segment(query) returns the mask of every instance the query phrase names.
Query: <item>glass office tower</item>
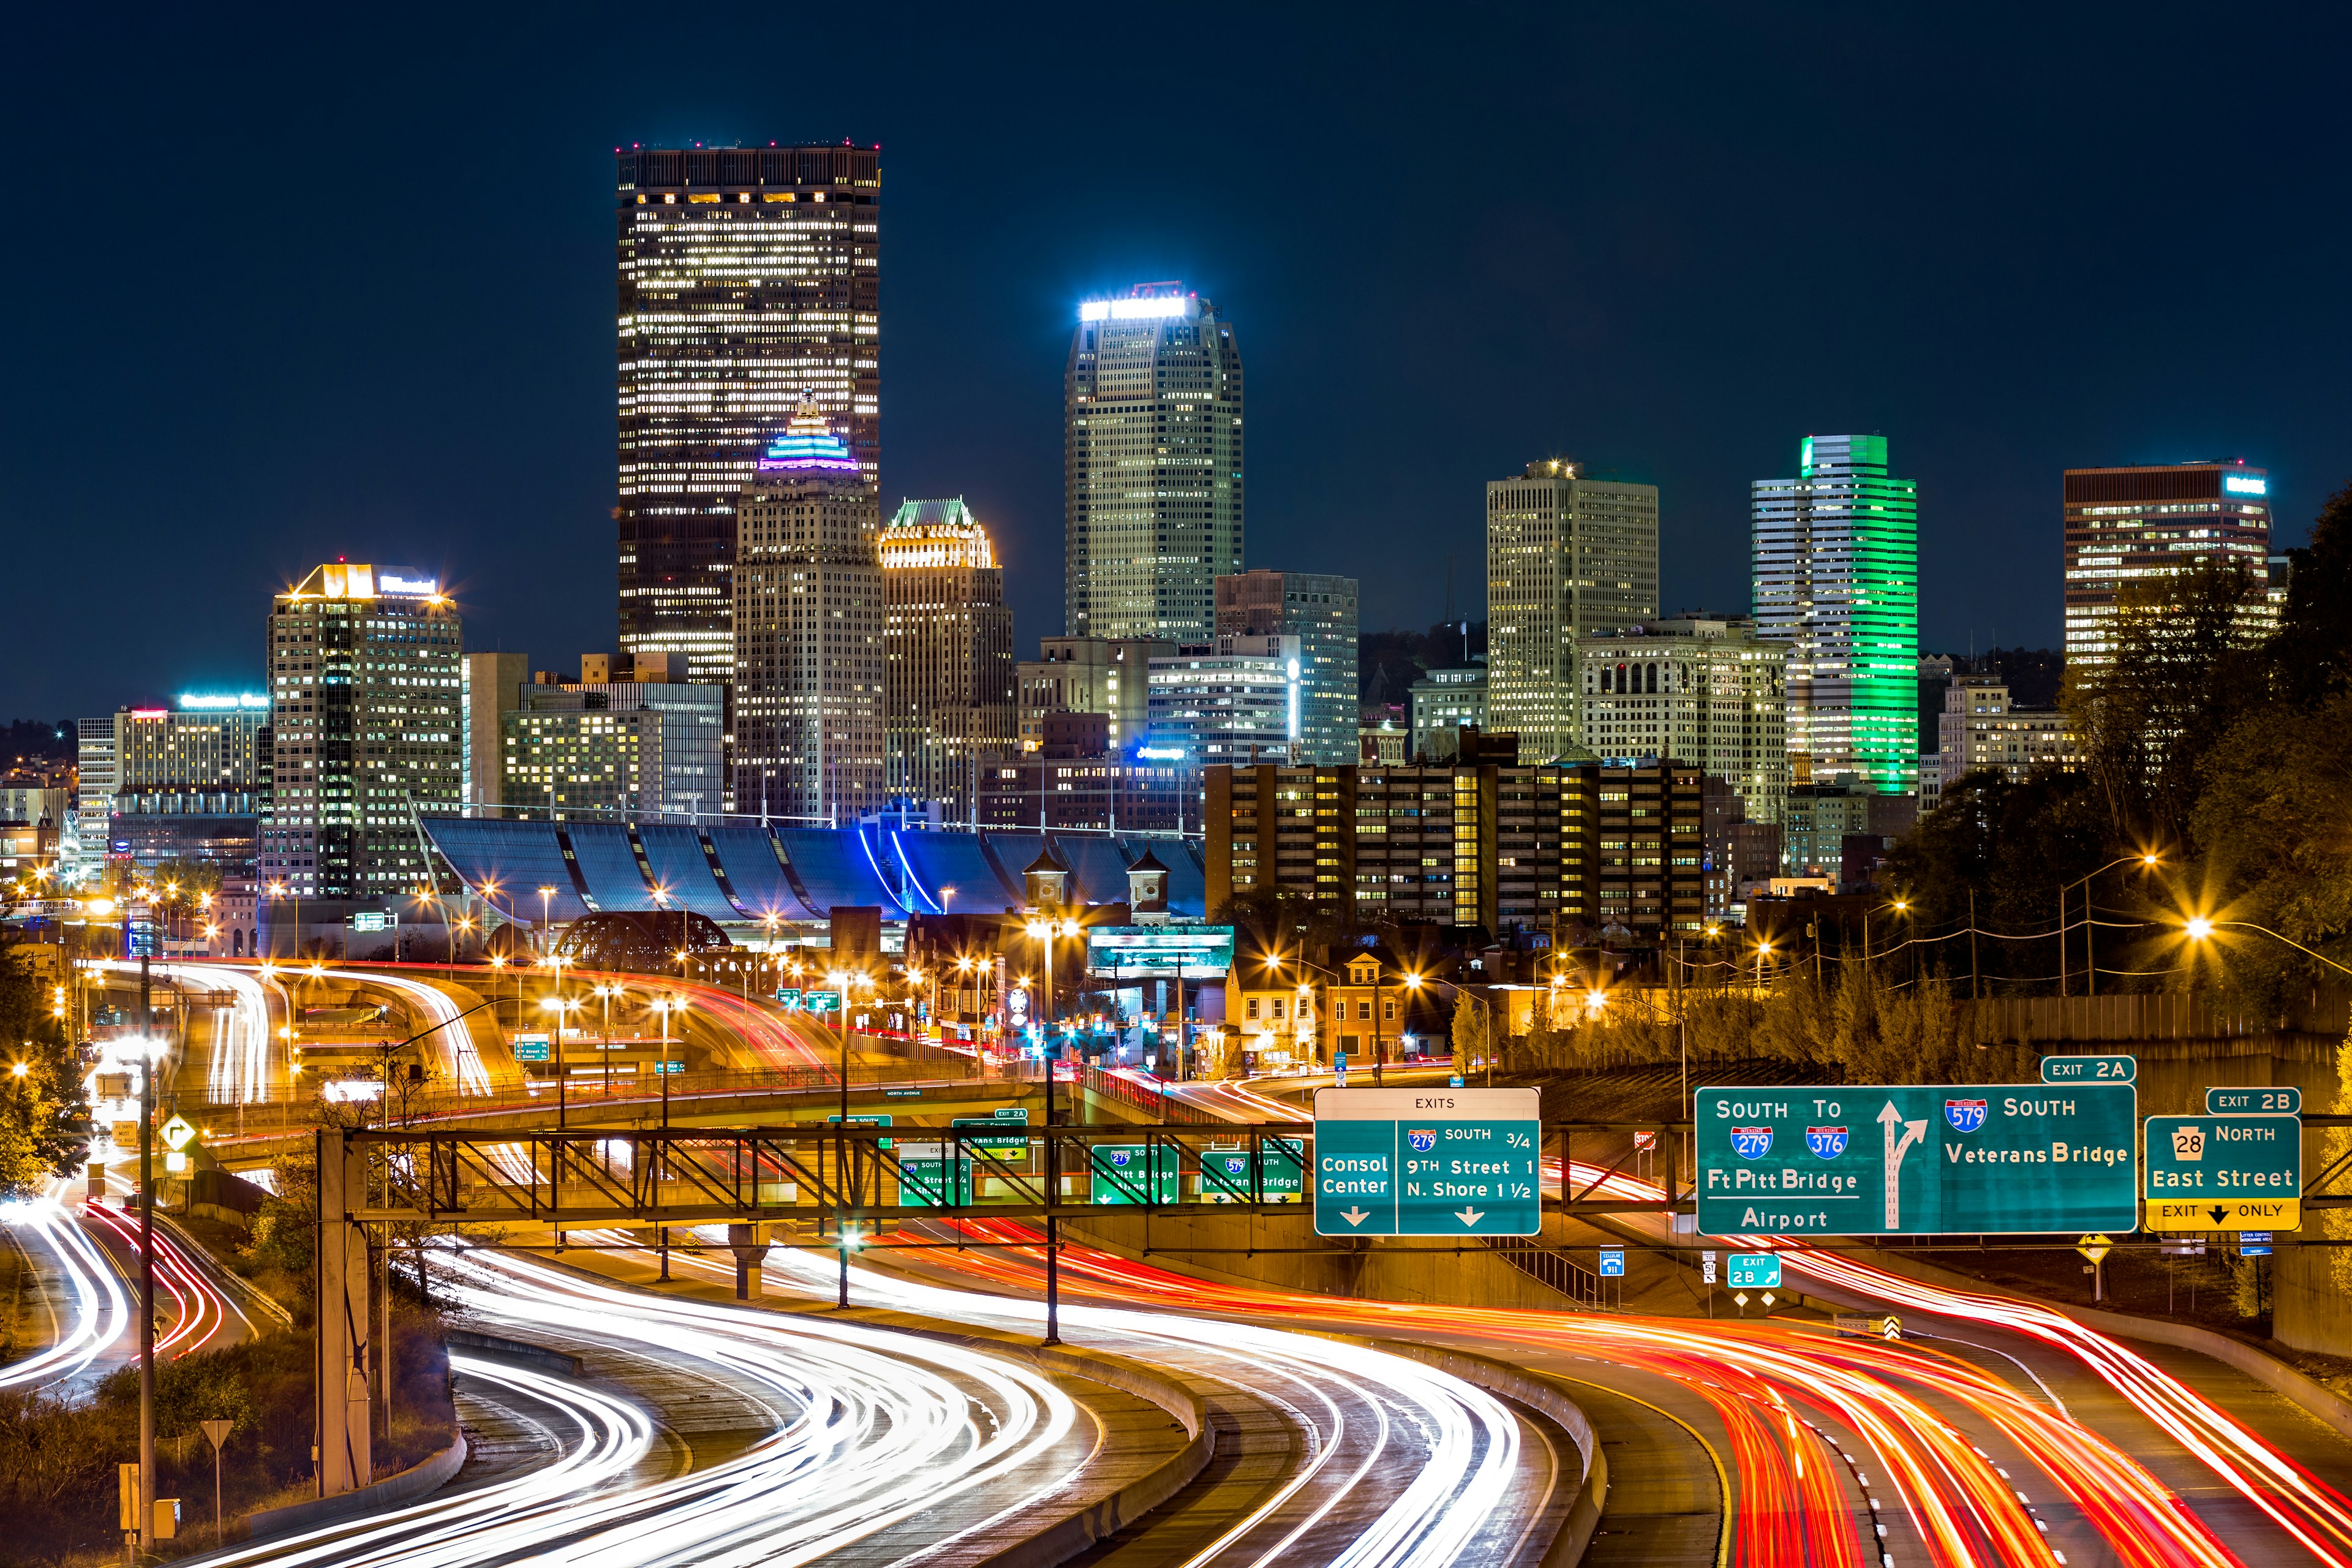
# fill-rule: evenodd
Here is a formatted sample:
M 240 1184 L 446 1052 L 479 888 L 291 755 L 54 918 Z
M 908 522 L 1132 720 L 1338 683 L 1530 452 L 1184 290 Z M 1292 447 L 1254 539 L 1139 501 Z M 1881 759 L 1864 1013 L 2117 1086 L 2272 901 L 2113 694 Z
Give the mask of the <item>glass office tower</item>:
M 1801 444 L 1797 478 L 1755 481 L 1752 488 L 1754 621 L 1757 635 L 1792 644 L 1787 670 L 1788 736 L 1793 783 L 1825 782 L 1851 773 L 1873 794 L 1914 794 L 1917 786 L 1917 538 L 1916 483 L 1889 474 L 1887 440 L 1879 435 L 1808 436 Z
M 809 399 L 841 430 L 867 484 L 878 471 L 878 149 L 844 145 L 622 151 L 616 158 L 619 647 L 683 658 L 688 680 L 724 681 L 730 673 L 737 503 L 772 438 Z
M 1211 303 L 1176 283 L 1139 285 L 1124 298 L 1083 303 L 1066 373 L 1066 634 L 1076 637 L 1204 642 L 1215 630 L 1214 578 L 1243 569 L 1243 384 L 1234 330 Z

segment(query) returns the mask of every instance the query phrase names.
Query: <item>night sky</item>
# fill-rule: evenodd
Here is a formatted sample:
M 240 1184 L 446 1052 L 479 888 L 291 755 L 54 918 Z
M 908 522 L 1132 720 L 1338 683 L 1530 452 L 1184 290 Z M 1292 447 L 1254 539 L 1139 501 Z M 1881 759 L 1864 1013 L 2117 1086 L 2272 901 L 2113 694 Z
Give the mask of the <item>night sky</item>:
M 521 648 L 550 668 L 614 643 L 612 147 L 624 142 L 878 141 L 883 155 L 883 500 L 962 493 L 997 535 L 1026 654 L 1061 626 L 1061 374 L 1079 298 L 1148 279 L 1184 279 L 1234 320 L 1247 374 L 1248 564 L 1358 574 L 1367 627 L 1428 625 L 1444 613 L 1450 557 L 1458 612 L 1481 615 L 1482 483 L 1563 455 L 1663 487 L 1665 607 L 1746 608 L 1748 482 L 1790 472 L 1806 432 L 1882 431 L 1920 494 L 1925 645 L 2054 644 L 2060 636 L 2059 469 L 2237 455 L 2271 468 L 2284 542 L 2352 475 L 2344 13 L 2256 8 L 1766 6 L 1087 7 L 165 8 L 59 6 L 16 14 L 5 106 L 15 165 L 5 418 L 9 715 L 62 717 L 198 688 L 259 687 L 261 620 L 272 591 L 335 554 L 436 572 L 462 597 L 468 647 Z

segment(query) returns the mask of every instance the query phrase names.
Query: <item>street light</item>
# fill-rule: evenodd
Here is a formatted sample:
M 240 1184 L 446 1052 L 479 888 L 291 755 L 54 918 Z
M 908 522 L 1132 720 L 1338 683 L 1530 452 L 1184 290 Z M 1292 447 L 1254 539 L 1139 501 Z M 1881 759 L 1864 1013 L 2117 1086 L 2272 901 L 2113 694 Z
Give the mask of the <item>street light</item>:
M 2141 852 L 2119 858 L 2090 873 L 2062 885 L 2059 890 L 2059 922 L 2057 934 L 2060 947 L 2062 1000 L 2068 993 L 2065 933 L 2066 930 L 2067 895 L 2074 887 L 2085 886 L 2084 916 L 2086 963 L 2086 995 L 2095 996 L 2095 963 L 2093 945 L 2095 931 L 2095 919 L 2091 896 L 2085 885 L 2094 878 L 2117 867 L 2137 863 L 2143 869 L 2152 869 L 2162 862 L 2153 852 Z
M 2250 921 L 2221 920 L 2199 915 L 2189 917 L 2182 922 L 2182 931 L 2189 941 L 2200 943 L 2215 940 L 2217 931 L 2224 928 L 2251 930 L 2270 937 L 2343 973 L 2352 975 L 2352 969 L 2270 929 Z

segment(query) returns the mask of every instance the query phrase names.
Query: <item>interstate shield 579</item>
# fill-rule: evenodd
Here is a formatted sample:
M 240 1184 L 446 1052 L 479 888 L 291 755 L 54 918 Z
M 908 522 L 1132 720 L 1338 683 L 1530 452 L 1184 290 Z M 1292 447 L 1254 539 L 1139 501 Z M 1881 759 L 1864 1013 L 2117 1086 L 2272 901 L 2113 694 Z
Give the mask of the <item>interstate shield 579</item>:
M 1860 1087 L 1702 1088 L 1695 1097 L 1698 1229 L 1717 1236 L 2085 1232 L 2134 1228 L 2137 1224 L 2136 1088 L 2123 1084 Z

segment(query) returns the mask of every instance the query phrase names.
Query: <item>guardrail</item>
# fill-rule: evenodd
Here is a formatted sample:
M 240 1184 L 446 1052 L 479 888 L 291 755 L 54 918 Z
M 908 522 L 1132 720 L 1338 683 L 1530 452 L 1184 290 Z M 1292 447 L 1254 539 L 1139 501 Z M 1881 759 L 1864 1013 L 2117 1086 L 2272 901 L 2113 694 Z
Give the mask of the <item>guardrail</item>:
M 390 1103 L 364 1100 L 370 1122 L 408 1125 L 554 1109 L 560 1099 L 556 1081 L 551 1079 L 530 1089 L 480 1095 L 436 1092 L 393 1096 Z M 701 1100 L 752 1094 L 838 1092 L 842 1080 L 837 1068 L 790 1067 L 774 1068 L 715 1070 L 667 1075 L 667 1100 L 674 1109 Z M 913 1082 L 1028 1082 L 1041 1079 L 1040 1064 L 951 1057 L 945 1061 L 906 1062 L 851 1070 L 852 1092 Z M 183 1101 L 178 1111 L 200 1122 L 222 1127 L 240 1119 L 247 1138 L 310 1130 L 318 1124 L 317 1103 L 310 1100 L 244 1105 Z M 567 1079 L 560 1097 L 568 1110 L 583 1113 L 617 1105 L 657 1109 L 665 1099 L 658 1083 L 614 1080 L 609 1090 L 600 1078 Z M 958 1064 L 968 1069 L 960 1073 L 945 1070 Z
M 1197 1108 L 1151 1084 L 1088 1066 L 1084 1070 L 1079 1084 L 1088 1093 L 1138 1109 L 1160 1121 L 1201 1124 L 1218 1122 L 1223 1120 Z

